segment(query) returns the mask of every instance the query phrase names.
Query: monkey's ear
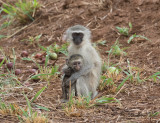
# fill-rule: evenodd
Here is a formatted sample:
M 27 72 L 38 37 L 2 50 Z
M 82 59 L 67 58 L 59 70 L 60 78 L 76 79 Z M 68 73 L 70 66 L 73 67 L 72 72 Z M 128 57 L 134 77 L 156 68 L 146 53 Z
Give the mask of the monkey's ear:
M 67 33 L 68 32 L 65 32 L 62 37 L 62 41 L 65 42 L 66 42 L 68 38 Z
M 64 33 L 62 37 L 62 41 L 65 42 L 66 40 L 66 34 Z

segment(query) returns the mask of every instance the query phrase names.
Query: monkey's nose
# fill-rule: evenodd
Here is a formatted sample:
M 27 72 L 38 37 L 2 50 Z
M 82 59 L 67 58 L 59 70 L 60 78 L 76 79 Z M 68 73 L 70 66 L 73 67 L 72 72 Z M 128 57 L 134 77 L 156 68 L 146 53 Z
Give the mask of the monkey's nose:
M 80 70 L 80 66 L 78 65 L 76 66 L 77 70 Z

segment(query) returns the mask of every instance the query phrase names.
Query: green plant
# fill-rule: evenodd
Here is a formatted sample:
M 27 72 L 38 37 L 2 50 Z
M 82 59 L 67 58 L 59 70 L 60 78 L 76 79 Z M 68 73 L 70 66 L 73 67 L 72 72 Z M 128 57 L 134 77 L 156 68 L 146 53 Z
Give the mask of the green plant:
M 106 52 L 111 54 L 114 55 L 118 56 L 123 55 L 127 55 L 126 51 L 125 53 L 123 48 L 122 50 L 120 47 L 119 41 L 117 39 L 115 43 L 111 48 L 110 51 L 106 51 Z
M 15 74 L 11 73 L 8 73 L 4 74 L 0 73 L 0 89 L 1 91 L 0 92 L 3 91 L 4 88 L 9 87 L 7 88 L 16 86 L 17 83 L 20 84 L 20 80 L 19 82 L 17 75 L 16 77 Z
M 131 77 L 129 76 L 127 76 L 118 86 L 116 89 L 116 91 L 119 91 L 127 80 Z
M 67 56 L 68 54 L 67 50 L 68 44 L 69 43 L 66 43 L 61 46 L 57 45 L 59 44 L 54 43 L 54 44 L 51 48 L 54 52 L 59 53 L 61 53 Z
M 5 21 L 0 27 L 0 31 L 5 28 L 7 28 L 10 24 L 11 26 L 11 21 Z M 8 37 L 5 35 L 0 35 L 0 39 Z
M 45 66 L 40 66 L 40 64 L 39 64 L 34 60 L 30 58 L 25 58 L 25 57 L 21 59 L 23 60 L 30 61 L 34 62 L 37 66 L 40 72 L 38 72 L 40 73 L 32 76 L 31 75 L 31 79 L 35 79 L 33 80 L 39 79 L 47 81 L 49 85 L 49 81 L 55 77 L 57 77 L 54 75 L 60 74 L 58 71 L 59 66 L 54 65 L 56 66 L 52 67 L 54 66 L 47 66 L 48 61 L 49 59 L 49 55 L 46 55 L 45 64 Z
M 6 28 L 11 25 L 11 21 L 6 21 L 0 26 L 0 30 L 4 29 L 5 28 Z
M 115 67 L 109 67 L 107 73 L 108 74 L 110 75 L 108 76 L 117 76 L 119 74 L 119 70 Z
M 72 93 L 67 104 L 67 107 L 72 107 L 73 106 L 77 108 L 86 108 L 90 106 L 91 96 L 85 97 L 78 97 L 77 99 L 73 98 L 73 94 Z
M 152 118 L 153 117 L 155 117 L 159 115 L 160 113 L 160 112 L 150 112 L 148 116 Z
M 92 43 L 92 46 L 95 48 L 97 48 L 97 45 L 107 46 L 106 42 L 108 41 L 105 40 L 99 40 L 96 42 Z
M 140 79 L 142 78 L 140 74 L 141 74 L 142 70 L 140 68 L 136 67 L 132 67 L 130 64 L 129 60 L 127 58 L 128 67 L 128 71 L 124 71 L 123 69 L 123 71 L 128 77 L 129 75 L 129 80 L 132 82 L 136 82 L 141 83 L 145 81 L 147 79 L 143 78 L 145 79 Z
M 106 46 L 106 42 L 108 41 L 105 40 L 100 40 L 96 43 L 100 45 Z
M 14 115 L 17 116 L 15 115 L 20 114 L 23 112 L 19 109 L 21 108 L 16 104 L 9 104 L 3 101 L 2 100 L 0 97 L 0 114 L 7 115 Z
M 57 72 L 58 70 L 58 66 L 54 66 L 53 68 L 53 66 L 49 67 L 47 67 L 43 66 L 45 67 L 40 67 L 39 71 L 40 69 L 40 73 L 36 76 L 39 76 L 41 80 L 44 80 L 48 82 L 52 79 L 55 74 L 55 73 L 59 73 Z
M 46 48 L 40 45 L 39 46 L 42 50 L 46 52 L 46 53 L 50 58 L 51 55 L 55 55 L 53 56 L 57 59 L 57 57 L 56 55 L 60 53 L 61 53 L 67 56 L 68 52 L 67 51 L 68 43 L 66 43 L 61 46 L 57 45 L 59 44 L 54 43 L 54 44 L 47 47 Z M 56 56 L 56 57 L 55 57 L 55 56 Z
M 131 41 L 135 38 L 141 38 L 146 40 L 150 40 L 146 37 L 141 35 L 137 35 L 135 34 L 131 36 L 130 36 L 127 42 L 130 43 L 131 43 Z
M 106 46 L 107 41 L 105 40 L 99 40 L 95 43 L 92 44 L 96 46 L 98 44 L 99 45 Z
M 109 92 L 115 92 L 116 85 L 114 84 L 116 83 L 114 83 L 112 78 L 107 78 L 104 74 L 103 76 L 102 74 L 101 79 L 102 80 L 99 85 L 99 90 L 102 91 L 107 90 Z
M 132 25 L 129 21 L 129 28 L 125 27 L 119 27 L 117 26 L 116 28 L 121 35 L 128 36 L 130 31 L 132 30 Z
M 36 46 L 35 45 L 40 43 L 38 42 L 42 35 L 41 33 L 40 35 L 34 36 L 36 37 L 29 36 L 28 39 L 24 39 L 20 41 L 25 41 L 29 42 L 29 46 L 30 45 Z
M 93 98 L 95 99 L 91 99 L 91 93 L 89 97 L 80 96 L 76 98 L 73 97 L 73 94 L 71 94 L 71 95 L 68 102 L 65 105 L 64 103 L 64 108 L 63 106 L 65 112 L 67 116 L 79 116 L 82 114 L 79 111 L 79 109 L 84 109 L 92 107 L 96 105 L 100 105 L 102 104 L 116 102 L 120 103 L 119 100 L 115 99 L 117 98 L 103 96 L 103 97 L 98 98 L 98 97 Z
M 54 65 L 56 66 L 52 67 L 54 66 L 50 67 L 45 67 L 47 66 L 41 67 L 41 65 L 39 71 L 40 69 L 40 73 L 36 75 L 34 75 L 30 78 L 33 79 L 39 79 L 47 81 L 49 85 L 49 81 L 55 77 L 53 76 L 57 77 L 54 75 L 59 74 L 58 70 L 58 66 Z
M 116 28 L 119 32 L 122 36 L 123 35 L 128 36 L 129 35 L 129 31 L 128 33 L 129 29 L 129 28 L 124 27 L 120 28 L 122 27 L 116 27 Z
M 0 35 L 0 39 L 7 37 L 8 36 L 2 35 Z
M 0 69 L 0 87 L 2 91 L 4 87 L 14 87 L 16 84 L 20 84 L 20 80 L 19 82 L 17 75 L 16 77 L 15 72 L 16 66 L 15 68 L 16 57 L 14 49 L 12 49 L 13 51 L 13 65 L 12 69 L 8 69 L 6 66 L 7 70 L 7 73 L 2 72 L 2 69 Z M 7 59 L 3 51 L 1 50 L 0 50 L 4 57 L 4 58 L 0 64 L 0 68 L 3 64 L 5 60 L 6 61 L 9 63 L 10 61 L 10 59 Z
M 60 48 L 59 51 L 59 52 L 67 56 L 68 55 L 67 46 L 68 48 L 68 43 L 63 44 Z
M 102 71 L 103 73 L 106 72 L 108 67 L 106 62 L 105 61 L 102 65 Z
M 28 110 L 26 111 L 21 108 L 21 109 L 23 113 L 24 114 L 20 117 L 18 117 L 24 120 L 22 121 L 27 121 L 36 123 L 36 121 L 40 121 L 46 123 L 47 123 L 48 119 L 44 116 L 42 115 L 38 115 L 38 113 L 33 111 L 32 106 L 31 108 L 32 104 L 32 101 L 33 103 L 35 99 L 36 100 L 46 88 L 45 85 L 41 90 L 40 89 L 32 99 L 30 102 L 26 95 L 24 95 L 25 99 L 26 99 L 27 105 Z M 36 105 L 35 106 L 41 109 L 45 109 L 46 111 L 46 108 L 48 112 L 50 110 L 48 108 Z M 25 117 L 22 117 L 23 116 Z
M 105 103 L 119 102 L 116 98 L 108 97 L 104 96 L 99 98 L 96 98 L 92 100 L 91 97 L 92 96 L 85 97 L 81 96 L 80 98 L 80 95 L 77 99 L 73 97 L 73 95 L 72 93 L 69 100 L 64 106 L 64 110 L 67 116 L 80 116 L 81 114 L 78 109 L 84 109 L 92 107 L 96 105 L 107 104 Z
M 29 21 L 33 21 L 34 19 L 36 10 L 40 7 L 39 2 L 38 4 L 37 0 L 20 0 L 13 5 L 8 4 L 3 2 L 3 7 L 2 9 L 5 13 L 9 15 L 9 19 L 10 18 L 14 20 L 16 20 L 23 24 L 25 24 L 29 22 Z
M 154 82 L 157 82 L 157 79 L 160 80 L 160 72 L 156 72 L 156 73 L 149 77 L 148 79 L 153 79 Z
M 80 95 L 77 99 L 73 97 L 73 93 L 72 92 L 69 98 L 69 101 L 65 104 L 64 105 L 64 110 L 66 115 L 69 116 L 79 116 L 82 114 L 77 110 L 80 109 L 88 108 L 94 105 L 92 104 L 91 103 L 91 96 L 85 97 L 81 96 L 80 98 Z
M 99 89 L 100 91 L 107 90 L 107 92 L 109 92 L 113 93 L 117 91 L 117 85 L 114 83 L 117 83 L 121 78 L 122 80 L 122 75 L 120 70 L 118 68 L 114 67 L 107 67 L 106 73 L 104 73 L 101 77 L 101 81 L 99 87 Z
M 121 56 L 119 55 L 126 55 L 127 53 L 122 50 L 124 49 L 120 49 L 119 45 L 115 45 L 112 47 L 113 49 L 112 51 L 113 55 Z
M 26 108 L 23 108 L 19 106 L 16 104 L 7 104 L 1 101 L 3 100 L 0 97 L 0 114 L 9 115 L 14 115 L 18 117 L 21 122 L 30 122 L 28 123 L 32 122 L 35 123 L 40 122 L 47 123 L 48 119 L 44 116 L 43 115 L 39 115 L 38 112 L 33 110 L 32 105 L 36 107 L 41 110 L 44 110 L 49 111 L 49 109 L 45 107 L 37 105 L 33 103 L 42 93 L 46 88 L 46 86 L 43 87 L 43 88 L 39 90 L 31 100 L 31 102 L 25 94 L 24 96 L 26 100 L 27 104 Z
M 20 107 L 20 108 L 22 112 L 21 114 L 17 114 L 18 117 L 20 121 L 25 122 L 31 122 L 36 123 L 37 121 L 47 123 L 48 119 L 44 116 L 43 115 L 39 115 L 35 110 L 34 112 L 31 106 L 31 103 L 26 95 L 23 96 L 25 97 L 27 104 L 27 110 Z M 36 99 L 42 92 L 42 90 L 40 94 L 39 92 L 34 99 Z
M 113 98 L 114 97 L 109 97 L 103 96 L 103 97 L 96 99 L 96 104 L 95 105 L 105 104 L 106 103 L 110 103 L 117 102 L 117 99 Z

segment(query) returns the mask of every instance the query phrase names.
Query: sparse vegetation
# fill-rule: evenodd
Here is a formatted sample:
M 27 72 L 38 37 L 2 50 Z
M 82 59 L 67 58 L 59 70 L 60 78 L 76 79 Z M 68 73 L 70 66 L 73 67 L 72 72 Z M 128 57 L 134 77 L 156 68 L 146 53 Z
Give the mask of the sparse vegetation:
M 127 62 L 128 62 L 128 71 L 123 71 L 126 75 L 129 76 L 130 82 L 136 82 L 136 83 L 140 83 L 145 81 L 145 78 L 143 78 L 143 75 L 141 75 L 142 69 L 139 68 L 138 67 L 133 67 L 130 65 L 130 61 L 128 59 Z M 142 77 L 141 76 L 142 76 Z M 143 78 L 143 79 L 142 79 Z
M 25 41 L 30 45 L 34 46 L 34 47 L 40 43 L 38 42 L 42 35 L 41 34 L 34 37 L 30 36 L 29 35 L 28 39 L 24 39 L 20 41 Z
M 40 6 L 37 0 L 20 0 L 13 5 L 10 5 L 12 4 L 2 2 L 3 4 L 2 11 L 9 15 L 8 16 L 11 20 L 12 18 L 12 22 L 16 20 L 17 21 L 22 24 L 25 24 L 29 22 L 30 21 L 34 21 L 35 13 Z
M 31 77 L 31 79 L 34 79 L 39 80 L 37 79 L 43 80 L 47 82 L 49 85 L 49 82 L 52 81 L 50 80 L 55 78 L 53 77 L 57 77 L 54 75 L 59 74 L 58 70 L 58 66 L 50 67 L 45 67 L 47 66 L 41 67 L 40 65 L 40 69 L 38 70 L 40 70 L 39 74 L 37 74 Z
M 32 100 L 31 99 L 31 102 L 30 102 L 26 95 L 24 95 L 25 99 L 26 99 L 27 105 L 25 108 L 23 108 L 16 104 L 7 104 L 3 102 L 2 103 L 2 99 L 0 99 L 0 113 L 4 115 L 14 115 L 16 118 L 17 116 L 20 122 L 35 123 L 39 122 L 43 123 L 47 123 L 48 121 L 47 117 L 42 115 L 42 114 L 37 113 L 39 112 L 33 111 L 33 110 L 31 106 L 31 103 L 32 102 L 38 98 L 39 95 L 40 97 L 40 95 L 44 90 L 47 87 L 42 88 L 40 91 L 39 90 L 36 94 Z M 38 107 L 42 107 L 39 109 L 47 109 L 47 108 L 40 106 Z
M 122 27 L 116 27 L 116 28 L 119 32 L 121 34 L 127 36 L 129 35 L 129 29 L 125 27 L 121 28 Z
M 117 56 L 126 55 L 127 55 L 127 53 L 123 51 L 125 50 L 120 48 L 120 43 L 119 45 L 118 39 L 113 46 L 112 46 L 110 51 L 106 51 L 108 52 L 112 52 L 110 53 Z
M 151 0 L 149 2 L 144 0 L 140 2 L 134 1 L 122 1 L 117 4 L 116 1 L 97 0 L 98 2 L 93 0 L 89 1 L 54 1 L 32 0 L 0 0 L 0 120 L 5 123 L 10 122 L 14 122 L 27 123 L 74 122 L 159 122 L 160 112 L 159 96 L 160 80 L 159 44 L 160 40 L 159 29 L 159 12 L 160 10 L 159 3 Z M 69 43 L 62 40 L 64 31 L 68 27 L 77 24 L 82 24 L 90 29 L 92 33 L 92 45 L 98 50 L 103 62 L 99 87 L 97 88 L 98 96 L 91 100 L 91 96 L 85 97 L 76 97 L 71 94 L 69 101 L 66 103 L 61 103 L 61 84 L 62 74 L 61 70 L 64 64 L 68 54 L 67 50 Z
M 121 35 L 128 36 L 130 31 L 132 30 L 132 25 L 133 24 L 129 23 L 129 28 L 125 27 L 119 27 L 117 26 L 116 28 Z
M 131 36 L 130 37 L 127 42 L 130 43 L 132 43 L 130 42 L 134 40 L 132 39 L 139 38 L 147 40 L 150 40 L 146 37 L 141 35 L 137 35 L 135 34 Z
M 110 97 L 106 97 L 104 96 L 100 98 L 97 98 L 92 100 L 91 97 L 91 96 L 86 97 L 82 97 L 74 98 L 72 94 L 71 95 L 69 101 L 64 105 L 64 109 L 65 113 L 67 116 L 71 116 L 78 117 L 82 115 L 80 111 L 80 109 L 85 109 L 90 108 L 97 105 L 102 105 L 108 103 L 118 102 L 119 104 L 119 102 L 116 98 Z
M 157 72 L 155 73 L 148 78 L 149 79 L 153 79 L 155 81 L 153 82 L 158 82 L 160 78 L 160 72 Z

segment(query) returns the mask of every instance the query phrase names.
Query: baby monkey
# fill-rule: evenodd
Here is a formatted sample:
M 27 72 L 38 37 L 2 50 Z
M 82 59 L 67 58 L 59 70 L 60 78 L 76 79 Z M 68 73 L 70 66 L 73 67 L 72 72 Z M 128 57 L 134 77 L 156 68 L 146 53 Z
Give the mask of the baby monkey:
M 78 54 L 75 54 L 71 56 L 70 55 L 69 59 L 66 59 L 66 64 L 64 68 L 62 70 L 64 74 L 62 82 L 62 99 L 63 97 L 64 101 L 67 101 L 68 100 L 70 95 L 69 96 L 69 91 L 70 87 L 66 87 L 64 86 L 66 81 L 69 79 L 67 78 L 70 78 L 73 73 L 80 71 L 84 64 L 83 58 L 82 56 Z M 74 95 L 77 96 L 76 81 L 72 83 L 71 88 L 71 92 L 74 92 Z

